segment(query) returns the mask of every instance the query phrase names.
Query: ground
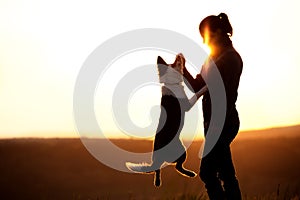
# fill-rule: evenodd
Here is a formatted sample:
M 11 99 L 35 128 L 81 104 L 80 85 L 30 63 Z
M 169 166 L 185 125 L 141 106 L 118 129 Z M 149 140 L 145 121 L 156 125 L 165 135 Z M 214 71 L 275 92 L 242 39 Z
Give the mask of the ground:
M 162 170 L 162 186 L 157 190 L 153 185 L 153 176 L 120 172 L 104 165 L 94 158 L 85 148 L 79 139 L 1 139 L 0 144 L 0 199 L 118 199 L 206 199 L 205 188 L 199 177 L 191 179 L 182 176 L 175 171 L 173 166 L 168 166 Z M 300 141 L 299 126 L 292 129 L 273 129 L 240 134 L 232 144 L 233 158 L 244 199 L 299 199 L 300 189 Z M 152 141 L 132 140 L 112 140 L 116 144 L 125 149 L 138 152 L 145 151 L 151 151 Z M 198 154 L 202 141 L 196 141 L 189 147 L 186 167 L 198 172 L 200 161 Z

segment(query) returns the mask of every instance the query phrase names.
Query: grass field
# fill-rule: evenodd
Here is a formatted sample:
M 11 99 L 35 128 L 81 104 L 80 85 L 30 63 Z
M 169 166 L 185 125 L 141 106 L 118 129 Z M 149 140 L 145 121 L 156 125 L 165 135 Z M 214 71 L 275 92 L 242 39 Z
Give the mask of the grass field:
M 143 199 L 207 199 L 204 186 L 198 177 L 189 179 L 178 174 L 171 165 L 164 168 L 162 174 L 163 185 L 159 189 L 153 188 L 153 175 L 130 174 L 112 169 L 102 164 L 89 154 L 79 139 L 2 139 L 0 143 L 0 199 L 61 199 L 65 200 L 72 199 Z M 297 200 L 300 193 L 300 126 L 290 128 L 274 129 L 241 133 L 232 144 L 233 157 L 242 192 L 244 199 L 290 199 Z M 139 151 L 150 151 L 152 147 L 152 141 L 124 140 L 113 140 L 114 143 L 125 149 Z M 198 152 L 202 141 L 197 141 L 192 144 L 188 150 L 188 160 L 185 166 L 198 172 L 200 161 L 198 157 Z

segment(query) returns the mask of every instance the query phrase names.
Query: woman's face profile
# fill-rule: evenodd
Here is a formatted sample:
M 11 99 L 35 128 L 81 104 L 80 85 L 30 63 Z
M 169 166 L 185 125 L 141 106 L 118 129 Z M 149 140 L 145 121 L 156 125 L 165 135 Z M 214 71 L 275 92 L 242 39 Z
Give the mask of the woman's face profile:
M 210 30 L 208 29 L 210 28 L 205 28 L 204 34 L 203 37 L 203 43 L 209 47 L 212 48 L 216 46 L 217 45 L 220 38 L 220 29 L 218 29 L 218 30 L 214 32 Z

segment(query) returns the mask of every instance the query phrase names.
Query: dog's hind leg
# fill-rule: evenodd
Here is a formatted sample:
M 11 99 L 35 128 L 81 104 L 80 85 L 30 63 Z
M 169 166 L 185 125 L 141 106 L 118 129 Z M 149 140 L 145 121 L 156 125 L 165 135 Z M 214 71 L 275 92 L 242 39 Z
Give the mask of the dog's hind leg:
M 157 170 L 155 170 L 154 180 L 154 184 L 156 187 L 160 187 L 161 185 L 161 170 L 159 169 Z
M 161 166 L 162 166 L 164 162 L 158 157 L 156 156 L 155 158 L 157 159 L 153 159 L 153 161 L 152 166 L 154 170 L 154 184 L 156 187 L 160 187 L 162 182 L 161 179 Z
M 176 164 L 176 170 L 183 175 L 191 178 L 193 177 L 197 177 L 195 176 L 197 175 L 194 171 L 185 169 L 182 164 L 180 165 Z
M 183 175 L 189 177 L 196 177 L 197 174 L 194 171 L 185 169 L 183 166 L 184 161 L 185 163 L 186 157 L 186 153 L 184 153 L 181 157 L 177 159 L 175 168 L 176 168 L 177 171 Z

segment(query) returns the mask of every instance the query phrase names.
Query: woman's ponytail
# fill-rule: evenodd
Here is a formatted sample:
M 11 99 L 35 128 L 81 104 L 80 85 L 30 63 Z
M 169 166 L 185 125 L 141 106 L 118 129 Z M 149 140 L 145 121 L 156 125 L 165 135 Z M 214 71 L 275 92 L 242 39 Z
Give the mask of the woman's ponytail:
M 221 29 L 224 34 L 225 32 L 228 36 L 232 36 L 233 32 L 233 30 L 228 18 L 228 17 L 225 13 L 221 13 L 216 17 L 218 17 L 221 23 L 220 24 L 220 29 Z

